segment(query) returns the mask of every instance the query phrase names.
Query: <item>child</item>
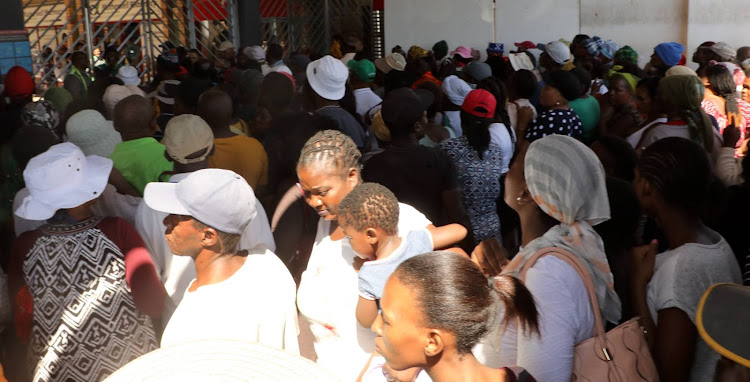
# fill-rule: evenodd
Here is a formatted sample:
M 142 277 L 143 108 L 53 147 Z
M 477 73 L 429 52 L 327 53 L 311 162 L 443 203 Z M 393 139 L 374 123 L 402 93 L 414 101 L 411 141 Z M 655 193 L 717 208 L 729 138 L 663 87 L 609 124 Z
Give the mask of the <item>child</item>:
M 356 311 L 356 317 L 360 324 L 369 329 L 378 314 L 378 303 L 387 279 L 400 263 L 414 256 L 433 251 L 433 237 L 426 228 L 410 232 L 403 238 L 398 236 L 399 206 L 398 201 L 394 194 L 384 186 L 374 183 L 365 183 L 354 188 L 342 201 L 339 206 L 339 224 L 350 243 L 353 250 L 359 257 L 368 261 L 363 264 L 358 275 L 360 296 Z

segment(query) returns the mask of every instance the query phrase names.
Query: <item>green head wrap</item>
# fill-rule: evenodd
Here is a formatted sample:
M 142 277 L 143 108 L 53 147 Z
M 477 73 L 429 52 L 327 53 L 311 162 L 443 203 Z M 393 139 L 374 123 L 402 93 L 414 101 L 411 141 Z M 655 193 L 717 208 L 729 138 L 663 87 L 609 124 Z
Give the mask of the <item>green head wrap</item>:
M 695 76 L 679 75 L 674 76 L 666 77 L 659 81 L 659 92 L 664 100 L 680 110 L 680 114 L 687 122 L 690 134 L 692 140 L 700 144 L 708 152 L 712 152 L 713 148 L 713 127 L 709 117 L 700 106 L 705 94 L 705 87 L 701 79 Z
M 614 56 L 615 60 L 626 61 L 631 62 L 637 65 L 638 63 L 638 53 L 631 47 L 626 45 L 617 51 Z

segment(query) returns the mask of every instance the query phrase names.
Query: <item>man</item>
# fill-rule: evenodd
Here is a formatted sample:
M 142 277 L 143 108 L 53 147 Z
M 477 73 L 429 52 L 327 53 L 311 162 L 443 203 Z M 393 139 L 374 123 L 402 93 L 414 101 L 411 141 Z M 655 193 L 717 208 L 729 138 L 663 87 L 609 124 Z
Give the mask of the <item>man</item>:
M 285 65 L 283 61 L 284 50 L 279 44 L 273 43 L 268 45 L 266 52 L 266 64 L 262 66 L 262 73 L 264 76 L 273 71 L 278 72 L 286 73 L 290 75 L 293 74 L 290 68 Z
M 97 77 L 116 77 L 118 73 L 119 68 L 123 65 L 119 64 L 120 54 L 115 46 L 109 46 L 105 49 L 104 60 L 104 64 L 98 65 L 95 69 L 95 73 Z
M 317 114 L 331 119 L 338 125 L 338 129 L 350 137 L 362 152 L 365 148 L 367 139 L 364 129 L 356 119 L 348 112 L 339 106 L 339 102 L 344 96 L 349 75 L 349 70 L 341 61 L 329 56 L 324 57 L 309 64 L 306 71 L 309 86 L 303 90 L 308 106 Z
M 570 60 L 571 57 L 570 48 L 560 41 L 552 41 L 544 46 L 543 52 L 540 57 L 540 67 L 544 69 L 548 73 L 563 69 Z
M 234 66 L 235 54 L 234 46 L 232 42 L 228 41 L 223 41 L 218 48 L 218 58 L 215 64 L 216 67 L 225 70 L 230 68 Z
M 64 79 L 64 88 L 69 91 L 75 100 L 86 100 L 88 95 L 88 90 L 92 82 L 91 78 L 87 72 L 89 64 L 88 58 L 85 52 L 81 51 L 75 51 L 71 57 L 71 65 L 68 73 Z
M 148 95 L 148 99 L 156 98 L 158 102 L 160 114 L 157 118 L 157 124 L 162 131 L 166 128 L 168 122 L 175 114 L 175 99 L 179 93 L 181 82 L 178 80 L 165 80 L 160 83 L 156 91 Z
M 163 222 L 168 214 L 156 211 L 147 206 L 142 200 L 138 207 L 135 219 L 136 228 L 146 244 L 160 278 L 166 289 L 169 298 L 165 304 L 165 309 L 162 316 L 164 326 L 168 323 L 191 281 L 195 278 L 196 272 L 191 258 L 184 256 L 173 256 L 163 234 Z M 208 168 L 208 159 L 213 152 L 214 136 L 208 124 L 196 115 L 185 114 L 173 118 L 169 123 L 162 141 L 166 147 L 165 156 L 174 163 L 174 175 L 170 178 L 170 182 L 177 183 L 196 171 Z M 239 249 L 252 249 L 261 245 L 274 252 L 276 248 L 266 214 L 259 202 L 256 201 L 257 216 L 250 221 L 240 238 Z
M 356 103 L 356 109 L 363 121 L 367 121 L 369 116 L 374 115 L 379 109 L 378 105 L 382 104 L 382 99 L 374 93 L 371 87 L 376 75 L 376 68 L 374 62 L 364 59 L 359 61 L 355 60 L 350 60 L 348 66 L 353 74 L 350 78 L 350 83 L 353 89 Z
M 233 103 L 231 97 L 223 91 L 217 90 L 211 90 L 201 95 L 198 102 L 198 115 L 207 122 L 213 131 L 215 146 L 215 152 L 209 162 L 211 168 L 219 168 L 233 171 L 243 177 L 253 189 L 266 185 L 268 181 L 268 157 L 262 145 L 257 139 L 236 134 L 229 129 L 233 119 Z
M 141 195 L 147 183 L 157 181 L 164 172 L 172 171 L 173 166 L 164 156 L 165 147 L 152 137 L 157 129 L 154 110 L 149 101 L 139 95 L 132 95 L 120 101 L 115 107 L 113 123 L 115 129 L 121 134 L 123 142 L 118 144 L 110 157 L 114 162 L 114 166 L 122 175 Z
M 166 241 L 172 254 L 193 258 L 197 277 L 192 281 L 166 327 L 162 339 L 162 347 L 198 340 L 213 339 L 227 339 L 259 343 L 286 350 L 295 354 L 299 354 L 295 284 L 284 264 L 268 249 L 261 247 L 248 250 L 239 250 L 240 237 L 257 213 L 257 202 L 252 189 L 238 174 L 222 169 L 205 169 L 194 172 L 177 183 L 152 183 L 147 186 L 144 201 L 152 209 L 170 214 L 164 219 Z

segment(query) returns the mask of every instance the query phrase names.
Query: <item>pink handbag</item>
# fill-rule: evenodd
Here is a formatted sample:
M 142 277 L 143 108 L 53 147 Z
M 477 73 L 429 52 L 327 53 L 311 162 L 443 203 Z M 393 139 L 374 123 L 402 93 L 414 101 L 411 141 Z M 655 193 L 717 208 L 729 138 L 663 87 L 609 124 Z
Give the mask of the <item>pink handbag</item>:
M 637 317 L 622 324 L 609 331 L 605 332 L 598 302 L 590 273 L 578 257 L 560 248 L 550 247 L 538 251 L 526 262 L 521 270 L 521 280 L 524 281 L 527 272 L 540 257 L 548 255 L 554 256 L 564 261 L 576 270 L 581 278 L 588 293 L 591 306 L 595 317 L 594 336 L 576 345 L 574 351 L 573 371 L 571 377 L 571 381 L 582 382 L 626 382 L 637 381 L 658 382 L 659 378 L 657 369 L 650 353 L 646 339 Z

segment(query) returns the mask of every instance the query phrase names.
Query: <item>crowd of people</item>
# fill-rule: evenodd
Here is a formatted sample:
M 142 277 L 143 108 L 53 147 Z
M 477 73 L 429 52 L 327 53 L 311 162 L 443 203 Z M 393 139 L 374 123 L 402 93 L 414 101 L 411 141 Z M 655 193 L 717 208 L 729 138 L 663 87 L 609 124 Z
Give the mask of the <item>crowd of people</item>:
M 705 42 L 691 56 L 698 69 L 688 68 L 685 47 L 676 42 L 658 43 L 644 68 L 633 49 L 593 35 L 538 44 L 525 40 L 506 53 L 502 44 L 490 43 L 485 55 L 467 46 L 396 47 L 384 58 L 372 59 L 356 34 L 336 36 L 329 53 L 289 52 L 279 44 L 236 48 L 228 41 L 218 45 L 218 60 L 203 59 L 201 51 L 169 48 L 156 59 L 152 82 L 146 84 L 138 68 L 120 63 L 118 50 L 107 47 L 104 62 L 92 70 L 86 52 L 76 51 L 64 83 L 36 96 L 31 74 L 16 66 L 4 75 L 0 144 L 2 247 L 0 282 L 1 369 L 10 380 L 57 381 L 99 381 L 111 376 L 137 358 L 202 341 L 239 341 L 264 345 L 315 361 L 322 372 L 339 381 L 550 381 L 587 380 L 580 344 L 634 321 L 644 346 L 634 372 L 661 381 L 750 381 L 750 332 L 744 322 L 750 318 L 750 241 L 744 216 L 750 209 L 750 46 L 736 50 L 724 42 Z M 623 357 L 605 345 L 598 357 L 615 363 Z

